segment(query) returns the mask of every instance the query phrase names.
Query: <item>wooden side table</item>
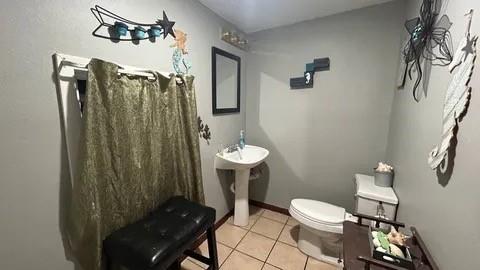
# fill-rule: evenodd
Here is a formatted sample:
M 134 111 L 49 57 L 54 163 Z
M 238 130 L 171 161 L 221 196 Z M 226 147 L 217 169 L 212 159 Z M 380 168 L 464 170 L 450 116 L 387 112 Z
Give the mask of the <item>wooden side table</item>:
M 358 214 L 353 214 L 358 218 L 358 222 L 345 221 L 343 225 L 343 234 L 344 270 L 405 270 L 405 268 L 396 266 L 373 258 L 369 240 L 369 226 L 362 225 L 362 219 L 374 220 L 378 228 L 381 222 L 397 227 L 404 227 L 404 224 L 399 222 Z M 407 244 L 410 248 L 410 252 L 412 256 L 415 267 L 415 270 L 439 270 L 439 269 L 429 252 L 415 227 L 411 227 L 413 237 L 407 240 Z

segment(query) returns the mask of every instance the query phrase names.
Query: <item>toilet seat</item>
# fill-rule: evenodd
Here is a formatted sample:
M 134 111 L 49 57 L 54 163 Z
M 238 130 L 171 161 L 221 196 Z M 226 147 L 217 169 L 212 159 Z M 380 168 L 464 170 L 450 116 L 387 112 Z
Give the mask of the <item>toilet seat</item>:
M 295 199 L 291 201 L 289 210 L 290 214 L 302 224 L 317 230 L 338 233 L 343 233 L 343 223 L 346 217 L 346 212 L 344 208 L 323 202 L 314 200 L 304 199 Z

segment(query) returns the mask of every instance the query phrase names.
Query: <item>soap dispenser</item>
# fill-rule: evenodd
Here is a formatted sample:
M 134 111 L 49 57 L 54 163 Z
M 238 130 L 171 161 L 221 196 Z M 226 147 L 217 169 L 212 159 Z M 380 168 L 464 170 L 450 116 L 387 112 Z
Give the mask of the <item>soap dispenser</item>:
M 241 149 L 244 149 L 245 147 L 245 134 L 244 130 L 241 130 L 240 132 L 239 145 Z

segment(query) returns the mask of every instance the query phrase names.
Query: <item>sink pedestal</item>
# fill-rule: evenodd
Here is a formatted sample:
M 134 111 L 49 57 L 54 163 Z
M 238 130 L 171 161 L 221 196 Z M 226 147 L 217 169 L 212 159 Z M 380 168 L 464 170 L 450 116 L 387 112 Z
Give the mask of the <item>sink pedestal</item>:
M 250 145 L 245 145 L 245 147 L 241 150 L 237 147 L 236 151 L 228 151 L 225 149 L 215 155 L 214 166 L 216 169 L 227 170 L 235 170 L 235 191 L 234 224 L 240 226 L 247 226 L 249 222 L 249 206 L 248 202 L 250 174 L 250 169 L 262 163 L 266 159 L 269 154 L 268 150 L 261 147 Z
M 234 219 L 234 224 L 238 226 L 247 226 L 249 222 L 249 190 L 249 183 L 250 169 L 235 169 L 235 196 Z

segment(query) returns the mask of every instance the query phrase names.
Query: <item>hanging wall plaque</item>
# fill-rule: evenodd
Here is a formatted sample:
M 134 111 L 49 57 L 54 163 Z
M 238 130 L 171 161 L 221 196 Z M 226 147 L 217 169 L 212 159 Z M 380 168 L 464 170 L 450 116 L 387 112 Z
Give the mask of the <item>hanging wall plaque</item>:
M 314 78 L 314 76 L 315 72 L 320 71 L 325 71 L 330 69 L 330 60 L 327 56 L 327 58 L 320 58 L 316 59 L 311 63 L 307 63 L 305 68 L 306 70 L 303 77 L 299 77 L 293 78 L 290 79 L 290 85 L 291 89 L 296 89 L 313 88 Z
M 155 41 L 156 38 L 163 36 L 163 40 L 169 35 L 175 38 L 174 28 L 175 22 L 169 20 L 164 10 L 163 13 L 163 18 L 158 20 L 154 23 L 142 23 L 133 21 L 120 16 L 96 4 L 95 7 L 90 9 L 93 14 L 99 23 L 99 25 L 93 30 L 92 35 L 96 37 L 107 39 L 114 41 L 137 41 L 149 39 L 151 41 Z
M 468 107 L 468 103 L 470 96 L 471 88 L 469 84 L 473 72 L 476 55 L 476 43 L 478 36 L 470 36 L 470 28 L 473 10 L 468 13 L 468 22 L 465 36 L 460 43 L 453 57 L 453 61 L 449 65 L 450 72 L 455 72 L 447 90 L 444 104 L 443 119 L 443 127 L 441 141 L 430 153 L 428 160 L 429 165 L 432 169 L 436 169 L 440 164 L 444 164 L 439 168 L 443 172 L 447 171 L 448 161 L 448 152 L 451 145 L 451 141 L 454 135 L 460 119 Z

